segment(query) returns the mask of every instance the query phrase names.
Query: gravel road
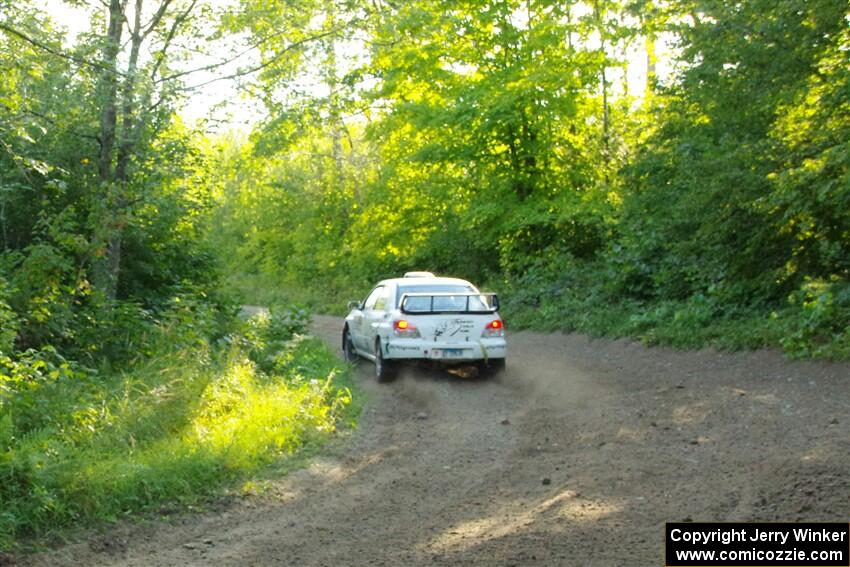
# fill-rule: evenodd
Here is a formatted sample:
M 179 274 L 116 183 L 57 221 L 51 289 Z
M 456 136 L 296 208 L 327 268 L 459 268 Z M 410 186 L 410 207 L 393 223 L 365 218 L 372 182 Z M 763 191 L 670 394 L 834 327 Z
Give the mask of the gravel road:
M 680 352 L 624 341 L 592 340 L 581 335 L 510 333 L 508 370 L 501 378 L 468 380 L 433 371 L 407 370 L 393 384 L 379 385 L 373 379 L 371 363 L 361 362 L 356 378 L 368 400 L 358 430 L 333 444 L 308 467 L 279 480 L 270 494 L 222 504 L 202 514 L 184 514 L 170 521 L 121 526 L 60 549 L 18 560 L 31 565 L 423 566 L 428 565 L 661 566 L 664 521 L 809 520 L 850 520 L 850 364 L 790 362 L 772 350 L 730 355 L 711 351 Z M 338 350 L 339 318 L 316 317 L 314 331 Z

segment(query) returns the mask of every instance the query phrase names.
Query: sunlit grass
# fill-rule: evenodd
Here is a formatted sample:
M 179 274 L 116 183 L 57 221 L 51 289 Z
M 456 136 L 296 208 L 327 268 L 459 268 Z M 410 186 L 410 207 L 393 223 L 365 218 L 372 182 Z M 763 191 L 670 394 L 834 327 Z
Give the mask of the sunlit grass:
M 312 438 L 319 438 L 335 430 L 337 416 L 349 399 L 348 394 L 333 392 L 333 373 L 321 381 L 315 379 L 296 385 L 279 381 L 262 383 L 252 362 L 243 361 L 231 365 L 221 377 L 209 384 L 202 397 L 201 407 L 194 417 L 184 443 L 217 455 L 225 466 L 232 469 L 249 469 L 280 454 L 288 454 Z
M 46 427 L 25 433 L 0 448 L 0 549 L 8 548 L 34 536 L 38 539 L 69 527 L 122 518 L 147 510 L 155 513 L 164 503 L 171 509 L 241 486 L 259 486 L 252 481 L 265 470 L 303 448 L 318 446 L 340 427 L 348 426 L 355 417 L 346 369 L 318 340 L 297 336 L 277 346 L 280 361 L 265 373 L 247 356 L 253 345 L 238 337 L 217 348 L 202 344 L 193 349 L 168 349 L 125 373 L 93 377 L 44 394 L 55 398 L 46 407 L 64 407 L 65 415 L 53 416 Z

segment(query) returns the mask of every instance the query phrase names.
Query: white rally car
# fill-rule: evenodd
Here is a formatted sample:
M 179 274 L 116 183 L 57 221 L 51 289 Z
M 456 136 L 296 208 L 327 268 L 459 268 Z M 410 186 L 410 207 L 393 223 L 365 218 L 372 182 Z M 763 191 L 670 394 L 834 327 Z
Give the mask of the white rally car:
M 352 302 L 348 305 L 351 310 L 345 320 L 342 336 L 342 347 L 346 360 L 355 361 L 359 356 L 374 361 L 378 381 L 388 381 L 393 378 L 398 364 L 403 361 L 429 361 L 448 366 L 474 365 L 484 371 L 499 371 L 505 367 L 506 345 L 503 322 L 498 314 L 498 299 L 496 294 L 479 292 L 471 283 L 461 279 L 434 276 L 428 272 L 409 272 L 402 278 L 389 279 L 379 282 L 362 302 Z

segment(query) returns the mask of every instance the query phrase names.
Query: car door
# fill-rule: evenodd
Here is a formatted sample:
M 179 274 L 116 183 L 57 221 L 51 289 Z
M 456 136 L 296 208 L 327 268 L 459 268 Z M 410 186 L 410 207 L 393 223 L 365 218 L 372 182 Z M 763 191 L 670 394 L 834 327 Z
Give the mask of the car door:
M 372 352 L 373 348 L 372 344 L 374 339 L 369 340 L 369 314 L 373 309 L 378 299 L 383 292 L 385 286 L 376 286 L 368 295 L 359 309 L 353 315 L 351 326 L 352 339 L 358 349 L 367 352 Z
M 386 321 L 392 308 L 390 304 L 391 286 L 387 285 L 375 289 L 379 292 L 372 307 L 364 312 L 364 324 L 367 344 L 365 350 L 374 354 L 374 347 L 380 325 Z

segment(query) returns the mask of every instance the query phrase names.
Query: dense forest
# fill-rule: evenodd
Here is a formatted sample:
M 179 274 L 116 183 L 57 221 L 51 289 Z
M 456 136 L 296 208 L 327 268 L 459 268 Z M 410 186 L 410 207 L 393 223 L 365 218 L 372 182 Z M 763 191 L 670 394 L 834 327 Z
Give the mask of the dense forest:
M 232 253 L 229 264 L 237 286 L 256 294 L 271 288 L 285 289 L 285 296 L 334 307 L 362 293 L 372 280 L 414 268 L 459 275 L 501 291 L 508 306 L 508 324 L 625 335 L 682 346 L 752 347 L 781 344 L 792 355 L 842 357 L 850 355 L 849 215 L 850 64 L 847 2 L 600 1 L 596 2 L 440 1 L 336 5 L 321 21 L 334 35 L 302 55 L 324 84 L 323 96 L 305 96 L 288 87 L 298 69 L 265 71 L 259 82 L 270 116 L 242 142 L 223 145 L 215 242 Z M 343 72 L 339 53 L 350 53 L 352 44 L 365 46 L 363 60 Z M 655 70 L 662 45 L 669 46 L 663 79 Z M 644 62 L 645 80 L 636 86 L 628 71 Z M 265 54 L 271 62 L 290 42 Z
M 325 434 L 352 415 L 344 370 L 322 346 L 304 336 L 308 317 L 295 302 L 334 312 L 377 279 L 416 268 L 465 277 L 502 293 L 508 327 L 578 330 L 687 347 L 749 348 L 778 345 L 795 357 L 850 358 L 850 4 L 845 0 L 567 0 L 289 0 L 100 0 L 0 1 L 0 545 L 83 520 L 113 518 L 175 498 L 186 501 Z M 249 130 L 184 117 L 200 91 L 226 84 L 255 107 Z M 245 321 L 236 316 L 239 304 L 282 304 L 269 315 Z

